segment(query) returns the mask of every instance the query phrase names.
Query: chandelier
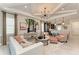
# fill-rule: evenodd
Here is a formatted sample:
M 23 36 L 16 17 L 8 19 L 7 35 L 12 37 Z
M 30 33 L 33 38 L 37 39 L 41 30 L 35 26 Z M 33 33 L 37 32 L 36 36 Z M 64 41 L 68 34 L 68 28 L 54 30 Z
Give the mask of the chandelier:
M 41 11 L 42 16 L 43 18 L 47 18 L 49 15 L 48 16 L 49 12 L 45 6 L 43 9 L 43 11 Z

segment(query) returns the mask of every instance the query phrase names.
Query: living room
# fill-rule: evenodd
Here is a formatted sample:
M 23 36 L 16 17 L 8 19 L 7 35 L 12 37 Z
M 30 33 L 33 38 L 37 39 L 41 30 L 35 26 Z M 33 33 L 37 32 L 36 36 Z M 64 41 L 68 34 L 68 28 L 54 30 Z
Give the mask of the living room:
M 76 31 L 76 29 L 79 29 L 77 26 L 77 25 L 79 25 L 79 23 L 77 22 L 78 21 L 78 4 L 74 3 L 71 4 L 70 3 L 64 4 L 63 3 L 39 3 L 37 4 L 37 3 L 11 3 L 10 5 L 9 3 L 2 3 L 0 4 L 1 7 L 0 7 L 0 18 L 1 20 L 0 20 L 0 25 L 3 25 L 0 27 L 0 44 L 1 46 L 0 46 L 2 50 L 1 51 L 3 51 L 6 50 L 6 52 L 5 52 L 4 53 L 2 52 L 2 54 L 9 54 L 9 55 L 52 55 L 52 54 L 69 54 L 69 53 L 66 53 L 66 50 L 67 52 L 70 51 L 70 50 L 67 51 L 65 48 L 67 47 L 63 48 L 63 50 L 61 50 L 62 48 L 61 47 L 67 45 L 67 44 L 73 44 L 74 42 L 72 43 L 71 41 L 74 41 L 74 40 L 71 40 L 71 38 L 74 38 L 72 37 L 72 34 L 77 36 L 78 35 L 78 30 Z M 73 49 L 74 50 L 74 49 L 73 49 L 74 47 L 73 48 L 72 47 L 68 49 Z M 74 54 L 74 53 L 72 53 L 72 50 L 70 54 Z M 76 34 L 73 34 L 72 32 L 76 33 Z M 61 52 L 61 51 L 65 50 L 64 52 Z M 59 50 L 61 50 L 60 53 Z M 72 8 L 70 8 L 71 6 Z M 73 31 L 72 29 L 74 29 Z M 69 43 L 70 41 L 71 43 Z M 74 44 L 74 46 L 76 45 Z M 77 53 L 75 53 L 76 55 Z M 74 20 L 74 19 L 76 19 Z M 76 48 L 77 49 L 77 47 Z M 8 48 L 6 49 L 6 48 Z M 3 50 L 3 49 L 5 49 Z M 9 50 L 7 51 L 7 50 Z M 74 6 L 74 7 L 73 6 Z M 75 29 L 74 29 L 75 28 Z M 52 49 L 53 49 L 53 50 Z

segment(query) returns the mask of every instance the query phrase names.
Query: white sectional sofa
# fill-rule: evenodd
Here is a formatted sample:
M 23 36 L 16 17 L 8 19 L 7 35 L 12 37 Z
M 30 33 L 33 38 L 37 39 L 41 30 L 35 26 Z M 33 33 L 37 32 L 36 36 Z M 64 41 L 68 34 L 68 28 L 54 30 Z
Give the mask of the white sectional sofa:
M 32 45 L 28 46 L 24 48 L 12 37 L 10 37 L 9 40 L 9 48 L 11 55 L 39 55 L 43 54 L 43 43 L 42 42 L 36 43 Z

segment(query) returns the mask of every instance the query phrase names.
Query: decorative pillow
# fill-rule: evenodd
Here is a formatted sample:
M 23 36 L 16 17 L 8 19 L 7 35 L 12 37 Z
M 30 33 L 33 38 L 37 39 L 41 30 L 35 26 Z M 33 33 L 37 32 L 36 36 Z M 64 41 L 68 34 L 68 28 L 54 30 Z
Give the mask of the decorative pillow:
M 28 42 L 25 38 L 24 40 L 24 37 L 20 35 L 16 35 L 18 36 L 15 36 L 16 41 L 24 48 L 32 44 L 33 43 Z
M 22 41 L 26 42 L 26 39 L 23 38 L 25 37 L 21 35 L 20 38 L 21 36 Z
M 59 36 L 63 38 L 64 36 L 65 35 L 61 35 Z
M 25 42 L 26 42 L 26 41 L 23 36 L 19 35 L 15 36 L 16 41 L 18 41 L 18 43 Z
M 22 39 L 20 35 L 16 35 L 18 36 L 15 36 L 16 41 L 19 43 L 23 42 L 22 41 Z
M 63 35 L 59 35 L 55 37 L 59 40 L 60 40 L 64 38 L 64 36 Z
M 59 40 L 55 37 L 51 37 L 50 40 L 52 42 L 53 42 L 57 43 L 58 41 Z

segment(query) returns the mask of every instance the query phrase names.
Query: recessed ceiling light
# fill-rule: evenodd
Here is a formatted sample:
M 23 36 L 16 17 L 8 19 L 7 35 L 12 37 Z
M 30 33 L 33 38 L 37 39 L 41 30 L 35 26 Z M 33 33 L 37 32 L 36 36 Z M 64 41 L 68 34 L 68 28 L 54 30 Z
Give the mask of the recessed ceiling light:
M 8 8 L 3 8 L 6 9 Z
M 23 6 L 26 8 L 27 8 L 27 6 Z

